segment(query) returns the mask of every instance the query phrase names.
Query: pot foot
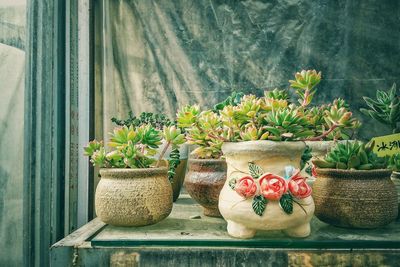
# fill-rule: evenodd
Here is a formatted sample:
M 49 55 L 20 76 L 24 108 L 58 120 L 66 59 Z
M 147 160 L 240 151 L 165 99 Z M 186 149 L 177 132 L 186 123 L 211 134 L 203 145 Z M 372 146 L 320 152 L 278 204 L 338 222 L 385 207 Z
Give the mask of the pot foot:
M 284 233 L 291 237 L 297 237 L 302 238 L 300 237 L 305 237 L 309 236 L 311 231 L 310 228 L 310 223 L 306 223 L 299 226 L 287 229 L 284 230 Z
M 207 208 L 203 208 L 203 212 L 205 216 L 213 217 L 217 217 L 221 218 L 223 216 L 220 213 L 218 208 L 214 209 Z
M 228 234 L 232 236 L 232 237 L 245 239 L 248 238 L 252 238 L 256 234 L 256 230 L 247 228 L 247 227 L 241 224 L 228 220 L 227 221 L 227 228 Z

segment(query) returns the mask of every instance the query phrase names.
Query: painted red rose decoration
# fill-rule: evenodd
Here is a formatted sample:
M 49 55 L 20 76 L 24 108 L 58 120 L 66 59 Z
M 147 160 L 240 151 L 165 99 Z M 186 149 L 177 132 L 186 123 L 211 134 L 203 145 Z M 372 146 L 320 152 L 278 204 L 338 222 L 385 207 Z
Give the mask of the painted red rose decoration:
M 252 197 L 256 194 L 257 188 L 257 186 L 255 180 L 250 176 L 246 176 L 242 178 L 236 183 L 235 190 L 236 192 L 243 197 L 247 198 Z
M 232 189 L 236 191 L 241 196 L 245 198 L 253 198 L 252 207 L 255 213 L 260 216 L 264 213 L 268 201 L 279 201 L 280 206 L 287 214 L 291 214 L 293 211 L 293 202 L 294 202 L 302 207 L 295 199 L 303 199 L 308 197 L 311 195 L 312 191 L 311 187 L 306 183 L 306 179 L 300 176 L 300 170 L 296 170 L 292 176 L 287 179 L 277 175 L 269 173 L 264 174 L 261 168 L 250 161 L 249 166 L 250 176 L 245 176 L 239 179 L 232 179 L 229 183 Z
M 287 192 L 288 188 L 288 187 L 287 183 L 285 179 L 279 176 L 273 174 L 267 173 L 269 174 L 264 174 L 259 180 L 260 185 L 261 193 L 266 199 L 271 200 L 279 200 L 282 196 L 283 194 Z
M 298 170 L 296 174 L 291 177 L 288 183 L 288 186 L 291 194 L 295 197 L 299 199 L 302 199 L 307 197 L 311 195 L 312 191 L 311 187 L 307 184 L 305 178 L 301 177 Z

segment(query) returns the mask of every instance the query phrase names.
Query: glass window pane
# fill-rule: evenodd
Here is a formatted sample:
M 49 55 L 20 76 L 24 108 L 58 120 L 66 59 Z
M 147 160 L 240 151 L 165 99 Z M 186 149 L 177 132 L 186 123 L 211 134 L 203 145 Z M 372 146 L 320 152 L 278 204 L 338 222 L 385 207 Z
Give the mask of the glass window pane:
M 24 96 L 25 60 L 25 38 L 26 4 L 25 0 L 2 0 L 0 4 L 0 117 L 0 225 L 0 266 L 22 266 L 22 226 L 23 158 Z

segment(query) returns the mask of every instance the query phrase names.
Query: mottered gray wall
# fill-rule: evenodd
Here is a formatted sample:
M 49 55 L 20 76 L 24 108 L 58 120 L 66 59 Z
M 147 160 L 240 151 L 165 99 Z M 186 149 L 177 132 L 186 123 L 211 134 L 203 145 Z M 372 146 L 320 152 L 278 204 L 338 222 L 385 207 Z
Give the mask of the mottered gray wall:
M 25 42 L 26 1 L 22 0 L 2 0 L 0 4 L 0 114 L 0 228 L 0 266 L 22 266 L 22 226 L 23 158 L 24 83 L 25 73 Z
M 388 129 L 375 124 L 357 112 L 363 103 L 362 95 L 372 96 L 377 88 L 382 89 L 390 88 L 393 82 L 400 83 L 400 3 L 396 0 L 378 2 L 374 0 L 307 1 L 301 0 L 237 1 L 233 0 L 165 1 L 116 0 L 103 2 L 106 15 L 103 22 L 97 22 L 96 39 L 96 124 L 98 137 L 109 132 L 113 126 L 110 122 L 112 116 L 126 116 L 129 110 L 139 113 L 143 111 L 164 112 L 173 117 L 179 105 L 196 102 L 207 108 L 222 100 L 234 90 L 242 90 L 248 93 L 262 94 L 264 89 L 285 88 L 296 71 L 303 69 L 316 69 L 322 71 L 323 77 L 315 103 L 330 101 L 337 97 L 346 98 L 356 113 L 365 123 L 361 131 L 362 137 L 391 133 Z

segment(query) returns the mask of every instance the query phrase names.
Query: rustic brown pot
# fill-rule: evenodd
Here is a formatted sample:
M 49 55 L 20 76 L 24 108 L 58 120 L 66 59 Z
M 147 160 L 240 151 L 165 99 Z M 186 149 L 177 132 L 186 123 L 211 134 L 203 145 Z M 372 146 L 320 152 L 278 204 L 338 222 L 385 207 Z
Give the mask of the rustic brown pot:
M 226 178 L 227 166 L 225 160 L 217 159 L 189 159 L 188 170 L 185 180 L 184 185 L 190 196 L 204 208 L 204 215 L 214 217 L 221 217 L 218 207 L 218 201 L 220 192 L 225 182 Z
M 398 211 L 399 209 L 397 220 L 399 220 L 400 218 L 400 172 L 398 172 L 394 171 L 391 176 L 391 179 L 395 185 L 398 197 Z
M 395 220 L 398 214 L 397 193 L 393 183 L 390 178 L 391 170 L 371 170 L 367 171 L 361 170 L 350 170 L 320 169 L 316 169 L 317 177 L 313 187 L 313 196 L 315 204 L 315 215 L 322 221 L 336 226 L 352 228 L 375 228 L 386 225 Z
M 175 174 L 172 181 L 171 182 L 173 193 L 173 202 L 175 202 L 178 198 L 180 194 L 181 189 L 185 178 L 187 163 L 187 159 L 180 159 L 180 163 L 177 167 L 175 171 Z
M 95 207 L 97 216 L 104 222 L 116 226 L 141 226 L 153 224 L 162 220 L 168 216 L 172 209 L 172 188 L 167 178 L 167 167 L 161 167 L 159 168 L 133 169 L 100 169 L 101 179 L 97 187 L 95 195 Z

